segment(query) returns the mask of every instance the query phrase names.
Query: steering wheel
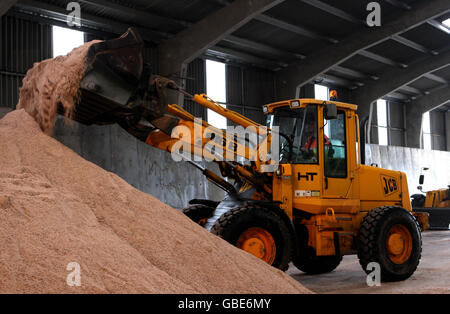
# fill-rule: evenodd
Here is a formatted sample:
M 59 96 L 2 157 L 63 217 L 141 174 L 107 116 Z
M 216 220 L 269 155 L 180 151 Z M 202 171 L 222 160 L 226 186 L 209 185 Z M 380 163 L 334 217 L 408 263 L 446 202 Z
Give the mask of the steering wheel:
M 284 155 L 285 152 L 287 156 L 288 155 L 290 154 L 289 149 L 290 145 L 287 143 L 283 143 L 281 147 L 280 154 L 280 155 Z M 291 152 L 294 156 L 299 150 L 299 148 L 298 147 L 293 145 L 292 148 L 292 152 Z

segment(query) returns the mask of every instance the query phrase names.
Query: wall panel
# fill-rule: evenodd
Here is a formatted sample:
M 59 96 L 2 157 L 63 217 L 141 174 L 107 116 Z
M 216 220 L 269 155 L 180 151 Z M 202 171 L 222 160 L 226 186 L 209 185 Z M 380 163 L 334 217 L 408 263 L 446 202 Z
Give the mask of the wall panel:
M 0 23 L 0 33 L 1 37 L 0 52 L 0 106 L 15 108 L 18 101 L 19 90 L 22 85 L 22 80 L 28 69 L 32 67 L 34 63 L 52 57 L 52 31 L 51 26 L 41 24 L 9 16 L 2 16 Z

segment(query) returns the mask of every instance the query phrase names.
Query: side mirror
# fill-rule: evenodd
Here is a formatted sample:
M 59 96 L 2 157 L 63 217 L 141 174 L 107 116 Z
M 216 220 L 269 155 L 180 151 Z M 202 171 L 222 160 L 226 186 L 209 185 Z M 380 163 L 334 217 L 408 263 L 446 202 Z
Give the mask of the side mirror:
M 420 175 L 419 180 L 419 184 L 422 185 L 424 184 L 424 177 L 425 179 L 424 175 Z
M 333 120 L 337 119 L 337 108 L 336 104 L 332 103 L 328 103 L 325 105 L 324 112 L 324 116 L 326 120 Z

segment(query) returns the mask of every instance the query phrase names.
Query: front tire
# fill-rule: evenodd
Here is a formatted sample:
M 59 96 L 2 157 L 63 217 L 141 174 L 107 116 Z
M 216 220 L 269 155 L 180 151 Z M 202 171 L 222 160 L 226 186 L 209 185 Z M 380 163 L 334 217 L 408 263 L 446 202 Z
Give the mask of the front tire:
M 283 271 L 287 270 L 292 256 L 292 246 L 291 235 L 288 228 L 279 215 L 269 209 L 257 206 L 247 206 L 236 208 L 222 215 L 216 222 L 210 231 L 232 244 L 263 260 L 272 266 L 278 268 Z
M 385 282 L 400 281 L 409 278 L 415 271 L 420 261 L 422 248 L 422 240 L 420 230 L 416 220 L 407 210 L 397 207 L 380 207 L 370 211 L 364 218 L 360 227 L 358 238 L 358 255 L 361 266 L 366 273 L 371 272 L 367 268 L 368 264 L 372 262 L 379 263 L 381 270 L 381 280 Z

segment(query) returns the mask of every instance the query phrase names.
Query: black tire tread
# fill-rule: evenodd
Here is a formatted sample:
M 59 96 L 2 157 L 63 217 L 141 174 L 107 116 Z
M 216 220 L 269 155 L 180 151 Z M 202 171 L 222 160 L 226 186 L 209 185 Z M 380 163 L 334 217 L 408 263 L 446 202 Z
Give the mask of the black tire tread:
M 203 219 L 211 217 L 214 212 L 215 208 L 204 205 L 198 204 L 200 205 L 194 205 L 187 207 L 182 210 L 183 214 L 184 214 L 196 223 Z
M 393 206 L 382 206 L 369 211 L 367 215 L 364 218 L 360 226 L 358 237 L 358 253 L 357 253 L 360 265 L 366 273 L 370 273 L 365 269 L 370 262 L 377 262 L 378 249 L 377 246 L 377 236 L 380 232 L 381 222 L 382 221 L 395 210 L 402 210 L 407 212 L 405 209 Z M 410 276 L 397 276 L 393 274 L 382 272 L 382 281 L 388 282 L 404 280 Z M 419 241 L 420 247 L 418 259 L 420 262 L 422 247 L 422 239 L 420 231 L 419 232 Z M 420 230 L 418 223 L 414 216 L 410 215 L 415 223 L 418 230 Z M 413 273 L 417 268 L 419 262 L 417 264 L 412 272 Z
M 225 230 L 239 221 L 241 216 L 246 212 L 256 210 L 262 212 L 264 216 L 272 217 L 276 221 L 280 228 L 281 232 L 287 232 L 288 239 L 292 238 L 290 234 L 288 229 L 282 219 L 275 213 L 271 210 L 266 208 L 252 205 L 249 206 L 237 207 L 223 214 L 216 222 L 211 229 L 211 233 L 212 233 L 220 237 L 224 234 Z M 275 267 L 285 272 L 289 267 L 289 263 L 292 257 L 294 250 L 291 239 L 290 241 L 284 245 L 288 245 L 288 249 L 281 259 L 280 265 L 272 265 Z M 281 229 L 285 229 L 284 231 Z
M 342 260 L 342 256 L 319 256 L 312 255 L 305 257 L 307 258 L 302 260 L 297 258 L 293 260 L 294 266 L 300 270 L 308 274 L 313 275 L 322 274 L 331 272 L 337 268 L 340 264 Z

